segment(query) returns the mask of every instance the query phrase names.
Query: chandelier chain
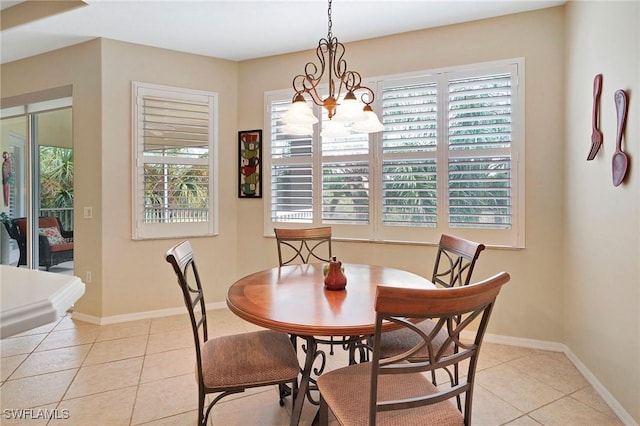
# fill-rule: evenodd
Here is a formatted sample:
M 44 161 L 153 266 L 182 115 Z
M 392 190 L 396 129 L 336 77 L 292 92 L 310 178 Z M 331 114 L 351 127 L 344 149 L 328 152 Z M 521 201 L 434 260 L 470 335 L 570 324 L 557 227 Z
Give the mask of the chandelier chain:
M 327 40 L 331 40 L 332 36 L 332 0 L 329 0 L 328 3 L 328 33 Z

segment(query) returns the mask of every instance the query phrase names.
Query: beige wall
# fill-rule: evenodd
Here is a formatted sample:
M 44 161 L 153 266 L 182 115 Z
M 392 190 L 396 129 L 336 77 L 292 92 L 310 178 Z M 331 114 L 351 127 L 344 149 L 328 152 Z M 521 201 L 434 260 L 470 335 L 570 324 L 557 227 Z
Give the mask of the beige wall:
M 565 222 L 564 339 L 566 344 L 633 417 L 640 424 L 640 166 L 640 31 L 640 2 L 631 2 L 572 2 L 567 6 L 566 95 L 567 127 L 565 145 Z M 625 89 L 629 95 L 629 111 L 623 146 L 631 155 L 631 167 L 625 183 L 618 187 L 612 185 L 611 158 L 615 148 L 616 128 L 616 110 L 613 96 L 617 89 Z M 590 140 L 593 77 L 600 72 L 603 76 L 600 119 L 605 142 L 594 161 L 586 161 Z
M 217 92 L 219 96 L 219 184 L 220 198 L 219 235 L 213 238 L 190 238 L 198 255 L 200 272 L 206 278 L 205 287 L 208 302 L 224 302 L 228 285 L 235 280 L 236 248 L 236 222 L 235 211 L 237 138 L 236 134 L 237 112 L 237 64 L 233 62 L 113 41 L 104 39 L 102 55 L 103 124 L 101 153 L 103 166 L 102 221 L 105 231 L 102 239 L 104 263 L 102 278 L 108 290 L 104 292 L 103 307 L 105 316 L 119 315 L 182 306 L 176 282 L 169 265 L 164 260 L 165 251 L 180 240 L 131 241 L 131 81 L 135 81 Z
M 563 169 L 563 112 L 564 8 L 550 9 L 464 24 L 414 32 L 348 44 L 346 57 L 349 67 L 368 77 L 519 57 L 525 57 L 526 82 L 526 250 L 504 250 L 490 249 L 483 253 L 476 272 L 479 279 L 506 269 L 512 276 L 512 280 L 503 290 L 492 318 L 489 333 L 562 343 L 562 261 Z M 306 51 L 293 54 L 241 62 L 239 69 L 239 129 L 263 128 L 263 93 L 268 90 L 291 88 L 292 77 L 303 71 L 304 63 L 315 59 L 315 51 Z M 334 250 L 345 262 L 369 262 L 396 266 L 429 276 L 435 254 L 432 246 L 337 242 Z M 238 276 L 278 264 L 274 239 L 263 237 L 263 202 L 259 200 L 238 200 L 239 227 L 237 232 L 240 256 L 251 261 L 238 263 Z

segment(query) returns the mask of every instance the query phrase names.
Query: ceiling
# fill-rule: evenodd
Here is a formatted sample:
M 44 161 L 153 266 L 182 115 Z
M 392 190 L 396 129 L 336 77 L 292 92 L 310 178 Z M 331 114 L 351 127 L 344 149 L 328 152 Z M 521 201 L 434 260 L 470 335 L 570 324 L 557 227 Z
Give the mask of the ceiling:
M 233 0 L 167 1 L 139 0 L 135 1 L 93 0 L 58 2 L 58 5 L 76 3 L 77 7 L 45 16 L 32 13 L 30 18 L 6 28 L 10 15 L 43 2 L 28 2 L 1 0 L 3 25 L 0 40 L 1 64 L 101 37 L 237 61 L 315 48 L 319 39 L 327 36 L 327 2 L 323 0 Z M 343 43 L 410 31 L 561 5 L 566 1 L 540 0 L 335 0 L 332 6 L 332 33 Z

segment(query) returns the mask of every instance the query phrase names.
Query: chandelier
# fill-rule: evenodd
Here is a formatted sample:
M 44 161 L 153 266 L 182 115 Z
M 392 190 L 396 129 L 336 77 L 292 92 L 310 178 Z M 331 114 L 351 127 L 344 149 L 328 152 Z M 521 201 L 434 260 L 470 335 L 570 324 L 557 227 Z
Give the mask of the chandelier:
M 283 132 L 294 135 L 313 135 L 313 125 L 318 121 L 304 96 L 305 92 L 315 104 L 325 108 L 330 121 L 323 125 L 322 137 L 341 137 L 348 136 L 350 132 L 365 133 L 381 132 L 384 128 L 371 106 L 374 100 L 374 93 L 370 88 L 361 84 L 361 76 L 358 72 L 347 69 L 347 64 L 344 58 L 345 48 L 332 33 L 332 0 L 328 0 L 328 37 L 320 39 L 316 53 L 320 65 L 309 62 L 305 65 L 304 73 L 293 77 L 293 88 L 295 92 L 290 109 L 282 116 L 285 123 Z M 328 95 L 324 98 L 320 95 L 318 86 L 322 83 L 322 78 L 326 75 L 328 79 Z

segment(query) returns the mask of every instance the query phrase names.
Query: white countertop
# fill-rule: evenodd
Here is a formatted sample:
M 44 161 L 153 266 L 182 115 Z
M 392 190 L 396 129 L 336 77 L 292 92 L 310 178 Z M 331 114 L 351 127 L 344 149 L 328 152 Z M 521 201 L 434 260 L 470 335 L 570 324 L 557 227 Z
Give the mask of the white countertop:
M 67 275 L 10 266 L 0 265 L 0 338 L 4 338 L 54 321 L 65 313 L 85 292 L 85 285 L 78 277 Z

